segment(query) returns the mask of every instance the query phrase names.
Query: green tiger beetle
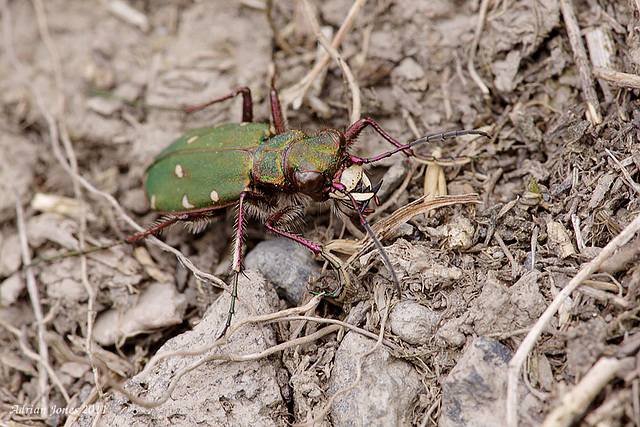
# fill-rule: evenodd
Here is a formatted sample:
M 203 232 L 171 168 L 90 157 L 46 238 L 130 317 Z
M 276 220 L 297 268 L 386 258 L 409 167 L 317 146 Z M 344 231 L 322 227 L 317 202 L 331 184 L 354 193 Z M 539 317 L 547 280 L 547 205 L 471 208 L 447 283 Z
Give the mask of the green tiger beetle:
M 478 135 L 491 138 L 486 132 L 475 130 L 460 130 L 424 137 L 407 144 L 402 144 L 391 137 L 373 120 L 361 119 L 350 125 L 344 133 L 334 129 L 325 129 L 313 136 L 286 127 L 276 89 L 272 86 L 270 90 L 270 102 L 273 125 L 253 122 L 253 107 L 250 89 L 245 87 L 201 105 L 184 108 L 185 112 L 196 111 L 218 102 L 243 95 L 242 124 L 225 124 L 190 130 L 160 153 L 146 171 L 144 182 L 145 194 L 151 208 L 164 216 L 158 222 L 145 231 L 107 245 L 66 254 L 73 255 L 86 253 L 124 243 L 134 243 L 178 222 L 195 223 L 206 222 L 226 208 L 237 205 L 237 222 L 233 246 L 231 302 L 226 323 L 220 336 L 224 336 L 231 323 L 238 291 L 237 286 L 243 263 L 242 247 L 246 216 L 258 217 L 271 232 L 299 243 L 326 260 L 338 274 L 339 283 L 334 292 L 323 294 L 339 301 L 343 288 L 349 285 L 349 278 L 338 259 L 319 245 L 288 231 L 289 226 L 303 216 L 306 203 L 333 200 L 344 213 L 356 213 L 367 232 L 374 242 L 391 273 L 399 296 L 401 292 L 400 285 L 387 255 L 363 216 L 368 202 L 375 200 L 378 187 L 374 188 L 363 169 L 363 164 L 374 163 L 399 152 L 426 160 L 439 161 L 432 157 L 419 156 L 410 149 L 415 145 L 465 135 Z M 355 140 L 367 125 L 396 147 L 392 150 L 371 158 L 361 158 L 347 153 Z

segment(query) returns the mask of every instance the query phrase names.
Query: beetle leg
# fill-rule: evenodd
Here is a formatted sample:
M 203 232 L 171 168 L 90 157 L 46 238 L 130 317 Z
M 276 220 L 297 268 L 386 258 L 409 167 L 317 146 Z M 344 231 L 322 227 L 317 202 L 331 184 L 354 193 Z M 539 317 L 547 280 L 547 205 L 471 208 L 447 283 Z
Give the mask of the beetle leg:
M 281 210 L 274 214 L 265 221 L 265 227 L 274 233 L 292 240 L 306 247 L 314 253 L 314 254 L 322 256 L 333 268 L 337 272 L 339 280 L 339 286 L 331 293 L 324 293 L 323 296 L 334 298 L 340 300 L 339 296 L 342 294 L 342 291 L 345 286 L 350 287 L 351 285 L 349 277 L 342 266 L 339 259 L 330 253 L 325 251 L 323 246 L 316 244 L 305 239 L 300 236 L 291 233 L 277 228 L 276 225 L 280 219 L 286 212 L 286 210 Z
M 173 225 L 178 222 L 183 222 L 187 224 L 196 224 L 209 221 L 214 217 L 219 210 L 219 208 L 214 208 L 195 212 L 188 212 L 171 215 L 166 215 L 144 231 L 137 234 L 131 235 L 125 238 L 123 242 L 130 243 L 135 243 L 150 235 L 156 235 L 166 228 Z M 197 232 L 198 228 L 193 232 Z
M 239 197 L 238 210 L 238 219 L 236 235 L 233 251 L 232 274 L 232 285 L 231 300 L 227 320 L 222 332 L 218 338 L 222 337 L 226 332 L 230 325 L 235 309 L 235 305 L 238 293 L 238 275 L 241 271 L 242 267 L 242 246 L 244 231 L 245 205 L 244 205 L 246 193 L 242 192 Z M 156 234 L 165 228 L 170 226 L 178 222 L 195 222 L 210 219 L 213 211 L 218 209 L 212 209 L 198 212 L 184 213 L 169 217 L 155 225 L 140 233 L 130 236 L 124 240 L 128 243 L 134 243 L 152 234 Z
M 183 213 L 175 216 L 171 216 L 161 221 L 150 227 L 146 230 L 140 233 L 133 235 L 129 236 L 124 240 L 128 243 L 134 243 L 148 236 L 157 234 L 164 229 L 178 222 L 183 221 L 188 221 L 190 216 L 191 215 L 187 213 Z
M 286 126 L 284 118 L 280 104 L 277 90 L 275 88 L 272 83 L 270 90 L 270 99 L 272 116 L 276 132 L 276 135 L 282 133 L 286 131 Z
M 245 203 L 246 192 L 240 193 L 238 208 L 238 215 L 235 242 L 234 240 L 232 267 L 232 285 L 231 300 L 226 323 L 222 331 L 219 336 L 219 338 L 225 335 L 229 327 L 230 327 L 232 318 L 235 311 L 235 305 L 238 294 L 238 276 L 242 269 L 243 258 L 242 255 L 242 247 L 244 231 Z
M 360 119 L 352 124 L 345 132 L 345 138 L 347 142 L 347 147 L 351 145 L 359 135 L 365 127 L 370 126 L 380 135 L 385 139 L 397 147 L 403 147 L 403 145 L 399 142 L 386 133 L 377 123 L 369 119 Z M 405 148 L 404 151 L 406 155 L 412 156 L 414 155 L 413 151 Z
M 243 99 L 242 120 L 244 122 L 253 122 L 253 107 L 251 93 L 250 89 L 247 87 L 243 87 L 237 89 L 231 93 L 216 99 L 212 100 L 200 105 L 193 106 L 189 106 L 183 109 L 185 112 L 189 113 L 200 110 L 209 106 L 216 103 L 232 98 L 238 95 L 238 94 L 242 94 Z

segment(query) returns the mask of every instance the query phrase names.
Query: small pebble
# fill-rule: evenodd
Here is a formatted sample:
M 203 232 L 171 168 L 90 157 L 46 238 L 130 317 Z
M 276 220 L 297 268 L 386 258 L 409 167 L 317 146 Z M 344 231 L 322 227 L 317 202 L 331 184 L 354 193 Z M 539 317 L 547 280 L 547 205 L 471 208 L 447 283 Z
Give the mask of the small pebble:
M 391 328 L 394 334 L 398 335 L 403 341 L 413 345 L 424 345 L 429 341 L 435 332 L 439 321 L 439 314 L 420 304 L 410 301 L 403 301 L 398 304 L 391 310 L 389 318 Z

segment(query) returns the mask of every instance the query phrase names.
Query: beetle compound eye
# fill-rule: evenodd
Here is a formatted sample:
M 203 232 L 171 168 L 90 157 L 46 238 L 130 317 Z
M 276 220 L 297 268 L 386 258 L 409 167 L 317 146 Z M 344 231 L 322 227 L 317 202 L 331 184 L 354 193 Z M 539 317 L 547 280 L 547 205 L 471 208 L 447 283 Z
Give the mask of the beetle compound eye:
M 296 171 L 294 175 L 294 179 L 299 190 L 309 195 L 317 194 L 320 193 L 323 188 L 325 181 L 324 176 L 321 172 L 315 171 Z

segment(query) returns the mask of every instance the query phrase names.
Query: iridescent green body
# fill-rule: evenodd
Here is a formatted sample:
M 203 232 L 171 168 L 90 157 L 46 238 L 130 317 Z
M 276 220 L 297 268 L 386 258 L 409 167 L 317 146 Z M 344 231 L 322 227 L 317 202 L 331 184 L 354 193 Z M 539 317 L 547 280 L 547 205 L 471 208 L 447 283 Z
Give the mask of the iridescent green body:
M 324 179 L 331 179 L 347 159 L 337 131 L 327 130 L 312 138 L 300 131 L 290 130 L 275 136 L 268 124 L 256 123 L 228 124 L 191 130 L 175 141 L 157 156 L 153 163 L 147 170 L 145 180 L 145 193 L 152 209 L 159 212 L 174 213 L 222 208 L 237 202 L 243 192 L 255 195 L 266 195 L 274 191 L 289 194 L 306 191 L 300 185 L 307 173 L 320 173 Z M 317 200 L 326 200 L 329 193 L 318 196 L 315 192 L 308 195 Z

